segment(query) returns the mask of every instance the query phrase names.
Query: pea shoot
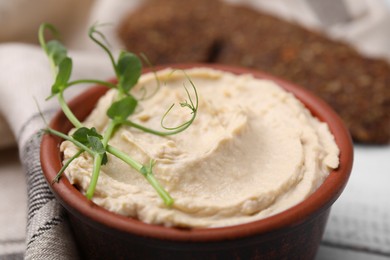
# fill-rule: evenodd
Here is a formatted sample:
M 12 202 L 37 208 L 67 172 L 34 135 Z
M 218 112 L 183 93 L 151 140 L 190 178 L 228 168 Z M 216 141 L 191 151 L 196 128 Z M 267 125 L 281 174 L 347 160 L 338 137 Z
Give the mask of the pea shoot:
M 122 125 L 130 126 L 151 134 L 162 136 L 177 134 L 188 128 L 196 118 L 198 107 L 198 95 L 194 84 L 188 76 L 186 76 L 193 89 L 195 100 L 191 97 L 189 90 L 185 88 L 188 99 L 181 103 L 181 107 L 189 109 L 192 116 L 189 120 L 176 127 L 168 127 L 164 125 L 164 120 L 171 110 L 173 105 L 162 115 L 161 124 L 163 131 L 158 131 L 133 122 L 130 118 L 135 113 L 138 103 L 142 102 L 143 98 L 139 99 L 132 95 L 131 91 L 137 84 L 142 72 L 142 62 L 138 56 L 130 52 L 122 51 L 117 59 L 114 58 L 104 34 L 99 30 L 97 25 L 92 26 L 88 31 L 89 38 L 102 48 L 110 60 L 117 79 L 117 83 L 108 82 L 99 80 L 85 79 L 70 81 L 73 64 L 71 57 L 69 57 L 65 46 L 58 40 L 59 34 L 56 28 L 51 24 L 45 23 L 39 27 L 39 41 L 42 48 L 48 56 L 54 79 L 49 99 L 56 97 L 62 110 L 75 129 L 72 135 L 65 134 L 48 127 L 44 131 L 48 133 L 58 136 L 64 140 L 70 141 L 78 148 L 78 152 L 66 161 L 52 182 L 58 182 L 66 168 L 77 158 L 84 153 L 88 153 L 93 159 L 93 167 L 90 184 L 86 192 L 86 197 L 91 200 L 94 194 L 102 165 L 105 165 L 108 161 L 107 153 L 115 156 L 143 175 L 167 206 L 171 206 L 175 201 L 154 176 L 153 169 L 156 162 L 152 159 L 145 165 L 135 160 L 130 156 L 109 144 L 110 139 L 118 128 Z M 94 128 L 86 128 L 73 113 L 64 99 L 64 92 L 70 87 L 85 83 L 102 85 L 117 90 L 116 98 L 109 108 L 106 113 L 110 121 L 104 132 L 100 133 Z M 45 35 L 48 30 L 54 39 L 47 42 Z M 155 75 L 158 87 L 160 82 Z

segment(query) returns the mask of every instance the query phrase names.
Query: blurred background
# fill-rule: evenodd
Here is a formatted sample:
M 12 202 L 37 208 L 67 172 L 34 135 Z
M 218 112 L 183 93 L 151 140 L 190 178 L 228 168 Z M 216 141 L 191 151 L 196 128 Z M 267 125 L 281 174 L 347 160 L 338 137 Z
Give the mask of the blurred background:
M 215 62 L 256 68 L 274 74 L 310 89 L 331 105 L 341 116 L 350 130 L 354 141 L 355 151 L 355 160 L 351 178 L 347 188 L 333 208 L 317 259 L 390 259 L 390 167 L 390 29 L 390 0 L 228 0 L 224 1 L 196 0 L 181 1 L 177 0 L 130 0 L 0 0 L 0 46 L 21 43 L 31 46 L 37 45 L 37 30 L 42 21 L 53 23 L 61 32 L 65 44 L 71 51 L 100 55 L 100 50 L 87 39 L 87 28 L 97 22 L 111 24 L 103 29 L 114 51 L 125 48 L 137 53 L 144 52 L 153 64 L 183 62 Z M 4 111 L 0 111 L 0 197 L 5 198 L 0 201 L 0 259 L 23 259 L 27 213 L 27 193 L 24 174 L 18 155 L 17 136 Z M 0 81 L 0 90 L 4 86 Z

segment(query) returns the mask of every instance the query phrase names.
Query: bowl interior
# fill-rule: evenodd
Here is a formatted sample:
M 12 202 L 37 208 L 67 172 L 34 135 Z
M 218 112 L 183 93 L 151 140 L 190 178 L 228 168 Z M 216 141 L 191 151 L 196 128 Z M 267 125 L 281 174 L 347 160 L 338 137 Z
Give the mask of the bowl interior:
M 302 202 L 291 208 L 278 214 L 254 222 L 233 226 L 217 228 L 207 228 L 179 229 L 147 224 L 131 218 L 124 217 L 108 211 L 94 204 L 88 200 L 74 187 L 70 184 L 66 177 L 61 178 L 60 182 L 51 186 L 54 193 L 64 207 L 74 215 L 100 228 L 112 229 L 152 238 L 185 241 L 213 241 L 237 238 L 289 228 L 299 225 L 328 209 L 339 196 L 347 183 L 352 168 L 353 152 L 351 138 L 344 124 L 335 112 L 323 101 L 306 90 L 288 82 L 262 72 L 245 68 L 232 67 L 221 65 L 199 64 L 181 64 L 156 67 L 156 70 L 171 67 L 182 69 L 194 67 L 207 67 L 230 72 L 237 74 L 250 73 L 257 78 L 271 79 L 286 90 L 294 94 L 319 120 L 327 123 L 340 149 L 340 165 L 337 169 L 332 171 L 324 182 L 315 192 Z M 46 135 L 42 138 L 41 153 L 41 164 L 46 180 L 50 183 L 61 167 L 61 154 L 59 150 L 60 138 L 54 136 Z M 69 102 L 69 106 L 78 118 L 82 120 L 90 113 L 100 96 L 106 92 L 108 88 L 97 86 L 88 90 Z M 62 112 L 58 112 L 51 122 L 51 127 L 62 132 L 68 132 L 72 126 Z

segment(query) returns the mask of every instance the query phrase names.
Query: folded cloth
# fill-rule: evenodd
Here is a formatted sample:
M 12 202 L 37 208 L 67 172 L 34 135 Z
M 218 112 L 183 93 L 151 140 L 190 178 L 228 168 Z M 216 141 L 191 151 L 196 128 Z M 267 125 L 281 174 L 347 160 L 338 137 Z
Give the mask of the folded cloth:
M 58 108 L 55 100 L 45 101 L 46 97 L 50 95 L 50 87 L 53 81 L 48 59 L 39 47 L 19 44 L 2 44 L 0 48 L 0 71 L 5 72 L 0 74 L 0 109 L 4 115 L 17 139 L 20 153 L 20 158 L 26 172 L 28 196 L 27 245 L 25 259 L 78 259 L 76 247 L 73 243 L 65 216 L 61 207 L 55 199 L 43 176 L 40 164 L 39 150 L 41 136 L 40 131 L 45 125 L 37 106 L 39 106 L 46 120 L 50 120 L 51 117 Z M 112 77 L 113 73 L 107 58 L 99 53 L 70 53 L 74 61 L 74 73 L 71 79 L 94 78 L 106 79 Z M 67 94 L 68 99 L 83 90 L 83 86 L 72 88 Z

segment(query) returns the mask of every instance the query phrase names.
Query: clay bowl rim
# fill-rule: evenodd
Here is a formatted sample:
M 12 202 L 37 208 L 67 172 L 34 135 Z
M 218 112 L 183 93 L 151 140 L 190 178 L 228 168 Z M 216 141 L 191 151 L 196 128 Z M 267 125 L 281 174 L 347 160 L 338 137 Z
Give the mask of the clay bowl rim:
M 238 74 L 251 74 L 257 78 L 272 80 L 286 90 L 294 94 L 311 112 L 315 116 L 322 121 L 327 122 L 340 150 L 340 167 L 331 172 L 323 184 L 312 194 L 302 202 L 278 214 L 259 220 L 248 223 L 225 227 L 182 229 L 161 226 L 144 223 L 138 220 L 126 217 L 110 212 L 86 199 L 75 187 L 70 184 L 66 177 L 62 178 L 59 183 L 51 185 L 51 181 L 61 167 L 61 155 L 58 148 L 60 139 L 56 137 L 45 134 L 42 138 L 40 154 L 41 158 L 41 165 L 46 179 L 57 198 L 66 209 L 79 218 L 98 228 L 109 229 L 144 237 L 174 241 L 210 242 L 242 238 L 261 234 L 265 235 L 273 232 L 291 228 L 300 225 L 327 210 L 341 194 L 348 180 L 352 169 L 353 155 L 352 141 L 349 132 L 337 114 L 322 100 L 303 88 L 279 78 L 257 70 L 233 66 L 214 64 L 188 63 L 190 64 L 173 64 L 154 67 L 154 71 L 166 68 L 186 69 L 196 67 L 206 67 Z M 94 93 L 104 94 L 107 88 L 97 86 L 89 89 L 70 101 L 69 105 L 72 109 L 83 103 Z M 70 129 L 71 123 L 67 122 L 64 127 L 64 114 L 59 110 L 49 125 L 56 130 Z M 151 70 L 147 69 L 144 73 Z

